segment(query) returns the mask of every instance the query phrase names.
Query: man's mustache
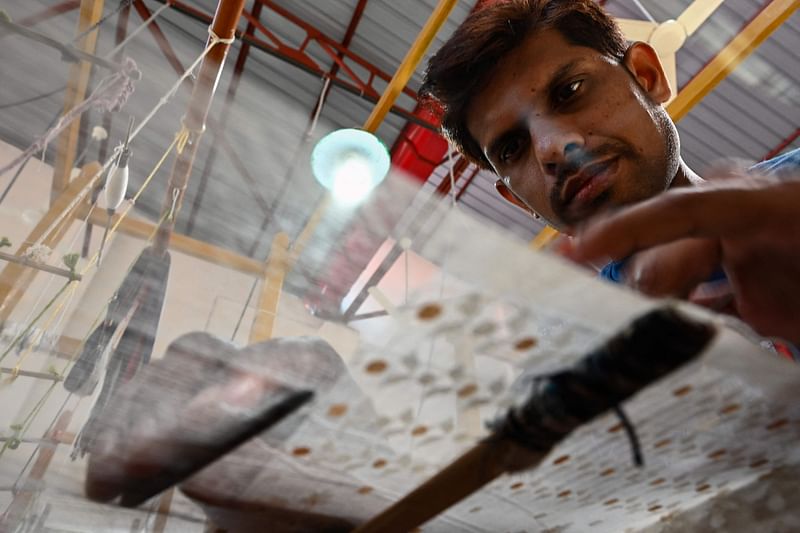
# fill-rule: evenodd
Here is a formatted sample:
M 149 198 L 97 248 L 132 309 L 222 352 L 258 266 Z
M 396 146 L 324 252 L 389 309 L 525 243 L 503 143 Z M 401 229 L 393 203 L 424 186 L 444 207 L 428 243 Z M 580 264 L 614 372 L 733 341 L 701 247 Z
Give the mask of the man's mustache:
M 571 149 L 565 159 L 556 169 L 555 176 L 555 182 L 550 195 L 550 202 L 552 210 L 563 220 L 569 223 L 577 222 L 571 219 L 566 212 L 567 202 L 564 198 L 564 189 L 568 180 L 583 168 L 595 161 L 613 156 L 620 156 L 630 151 L 627 147 L 609 143 L 590 150 L 582 147 Z

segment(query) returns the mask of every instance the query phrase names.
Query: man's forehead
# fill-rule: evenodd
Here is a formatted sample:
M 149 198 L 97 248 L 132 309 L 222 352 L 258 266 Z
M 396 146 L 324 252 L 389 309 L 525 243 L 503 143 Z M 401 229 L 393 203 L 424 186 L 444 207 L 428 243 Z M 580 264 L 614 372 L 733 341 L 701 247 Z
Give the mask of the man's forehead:
M 598 52 L 591 49 L 573 44 L 567 41 L 560 32 L 554 29 L 547 29 L 535 33 L 525 39 L 521 44 L 506 55 L 489 74 L 486 84 L 472 99 L 467 116 L 467 127 L 471 134 L 478 142 L 482 149 L 486 148 L 487 141 L 497 132 L 508 126 L 505 122 L 520 119 L 511 115 L 522 105 L 533 101 L 537 96 L 546 98 L 545 94 L 536 95 L 535 92 L 543 92 L 554 78 L 566 68 L 579 65 L 581 61 Z

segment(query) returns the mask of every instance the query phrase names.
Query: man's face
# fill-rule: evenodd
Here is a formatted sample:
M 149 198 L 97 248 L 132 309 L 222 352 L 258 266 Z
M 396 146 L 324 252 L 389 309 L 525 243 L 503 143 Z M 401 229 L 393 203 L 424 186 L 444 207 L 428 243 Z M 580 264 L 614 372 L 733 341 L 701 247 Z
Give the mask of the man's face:
M 467 117 L 467 127 L 500 177 L 516 198 L 560 230 L 570 232 L 571 227 L 604 210 L 646 199 L 665 190 L 678 170 L 677 135 L 663 108 L 656 102 L 665 100 L 663 86 L 655 86 L 654 77 L 664 76 L 659 65 L 638 76 L 639 62 L 657 62 L 654 56 L 636 54 L 633 66 L 626 55 L 625 66 L 590 48 L 569 44 L 558 31 L 550 29 L 532 35 L 499 62 L 486 86 L 473 98 Z

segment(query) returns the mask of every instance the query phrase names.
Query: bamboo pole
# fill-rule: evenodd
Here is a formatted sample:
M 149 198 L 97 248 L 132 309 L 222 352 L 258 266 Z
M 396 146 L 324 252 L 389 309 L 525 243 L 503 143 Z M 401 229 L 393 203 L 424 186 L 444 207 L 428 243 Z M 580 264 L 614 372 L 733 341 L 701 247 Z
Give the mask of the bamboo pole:
M 237 25 L 244 7 L 245 0 L 219 0 L 213 21 L 210 27 L 210 35 L 207 46 L 214 46 L 204 58 L 188 104 L 188 109 L 183 122 L 184 127 L 188 130 L 188 139 L 184 148 L 176 158 L 168 183 L 167 192 L 153 246 L 155 250 L 163 253 L 167 251 L 190 176 L 201 138 L 204 132 L 207 117 L 230 45 L 226 42 L 213 43 L 213 34 L 225 40 L 234 38 Z M 174 491 L 173 488 L 161 497 L 158 510 L 159 514 L 153 529 L 160 533 L 165 529 Z
M 51 204 L 66 189 L 69 183 L 76 153 L 81 122 L 81 117 L 77 117 L 65 130 L 59 137 L 54 168 L 51 195 Z M 69 80 L 67 85 L 63 113 L 65 115 L 85 99 L 91 74 L 92 64 L 86 61 L 81 61 L 72 65 L 69 70 Z M 103 12 L 104 0 L 81 0 L 79 19 L 77 30 L 79 34 L 98 22 Z M 94 30 L 81 40 L 83 42 L 76 43 L 76 47 L 83 52 L 94 54 L 96 46 L 99 30 Z
M 73 201 L 101 169 L 100 163 L 94 162 L 84 166 L 80 176 L 70 182 L 67 189 L 63 191 L 17 250 L 14 256 L 21 257 L 33 243 L 42 239 L 42 244 L 52 248 L 56 247 L 65 236 L 74 219 L 70 216 L 64 217 L 62 221 L 48 234 L 50 227 L 68 208 Z M 38 271 L 17 263 L 8 263 L 0 274 L 0 323 L 8 318 L 33 280 L 35 275 Z
M 288 270 L 287 264 L 289 257 L 288 253 L 289 239 L 287 233 L 279 232 L 273 240 L 267 264 L 258 307 L 249 336 L 249 343 L 251 344 L 263 341 L 272 337 L 274 325 L 285 276 Z
M 244 273 L 261 275 L 264 271 L 265 266 L 263 261 L 259 261 L 235 252 L 177 232 L 173 232 L 170 238 L 169 249 L 180 252 L 199 259 Z M 117 232 L 147 241 L 156 229 L 156 225 L 152 222 L 128 215 L 117 225 Z M 121 217 L 119 213 L 113 216 L 110 223 L 106 214 L 98 210 L 93 210 L 89 217 L 89 222 L 102 228 L 115 225 Z M 87 213 L 85 206 L 76 211 L 76 217 L 83 219 Z
M 407 53 L 369 117 L 363 126 L 364 130 L 375 133 L 404 87 L 405 87 L 416 68 L 435 36 L 446 21 L 450 13 L 457 3 L 457 0 L 440 0 L 436 7 Z

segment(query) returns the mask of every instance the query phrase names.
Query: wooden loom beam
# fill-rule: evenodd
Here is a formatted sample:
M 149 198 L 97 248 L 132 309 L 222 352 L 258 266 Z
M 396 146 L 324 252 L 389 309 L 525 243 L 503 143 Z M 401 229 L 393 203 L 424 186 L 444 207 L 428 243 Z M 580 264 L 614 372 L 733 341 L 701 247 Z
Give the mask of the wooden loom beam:
M 288 270 L 289 252 L 288 254 L 289 237 L 286 233 L 278 232 L 273 240 L 267 263 L 258 306 L 249 337 L 249 343 L 251 344 L 263 341 L 272 337 L 278 307 L 284 279 Z
M 25 253 L 32 243 L 37 242 L 41 239 L 43 244 L 51 248 L 56 247 L 64 237 L 73 220 L 71 216 L 67 216 L 48 234 L 51 226 L 67 209 L 74 200 L 101 169 L 100 163 L 94 162 L 84 166 L 80 175 L 74 180 L 69 183 L 67 189 L 62 192 L 14 254 L 19 257 Z M 8 263 L 0 274 L 0 322 L 7 319 L 31 283 L 35 275 L 39 271 L 16 263 Z
M 69 183 L 76 153 L 81 124 L 81 117 L 78 117 L 63 131 L 59 137 L 54 167 L 51 196 L 51 203 L 66 189 Z M 91 74 L 92 64 L 86 61 L 80 61 L 70 66 L 63 111 L 64 116 L 85 99 Z M 104 0 L 81 0 L 77 33 L 83 32 L 99 21 L 103 11 Z M 81 42 L 76 43 L 76 48 L 92 55 L 95 51 L 99 31 L 95 30 L 84 37 Z
M 264 271 L 264 263 L 240 254 L 173 231 L 169 244 L 169 249 L 177 251 L 205 261 L 232 269 L 240 272 L 261 275 Z M 118 226 L 117 231 L 140 239 L 148 239 L 157 227 L 151 222 L 127 215 Z M 90 223 L 104 228 L 109 223 L 106 214 L 97 210 L 93 210 L 89 218 Z M 85 216 L 87 207 L 80 207 L 76 215 L 77 217 Z M 116 214 L 112 220 L 112 225 L 119 220 L 120 215 Z

